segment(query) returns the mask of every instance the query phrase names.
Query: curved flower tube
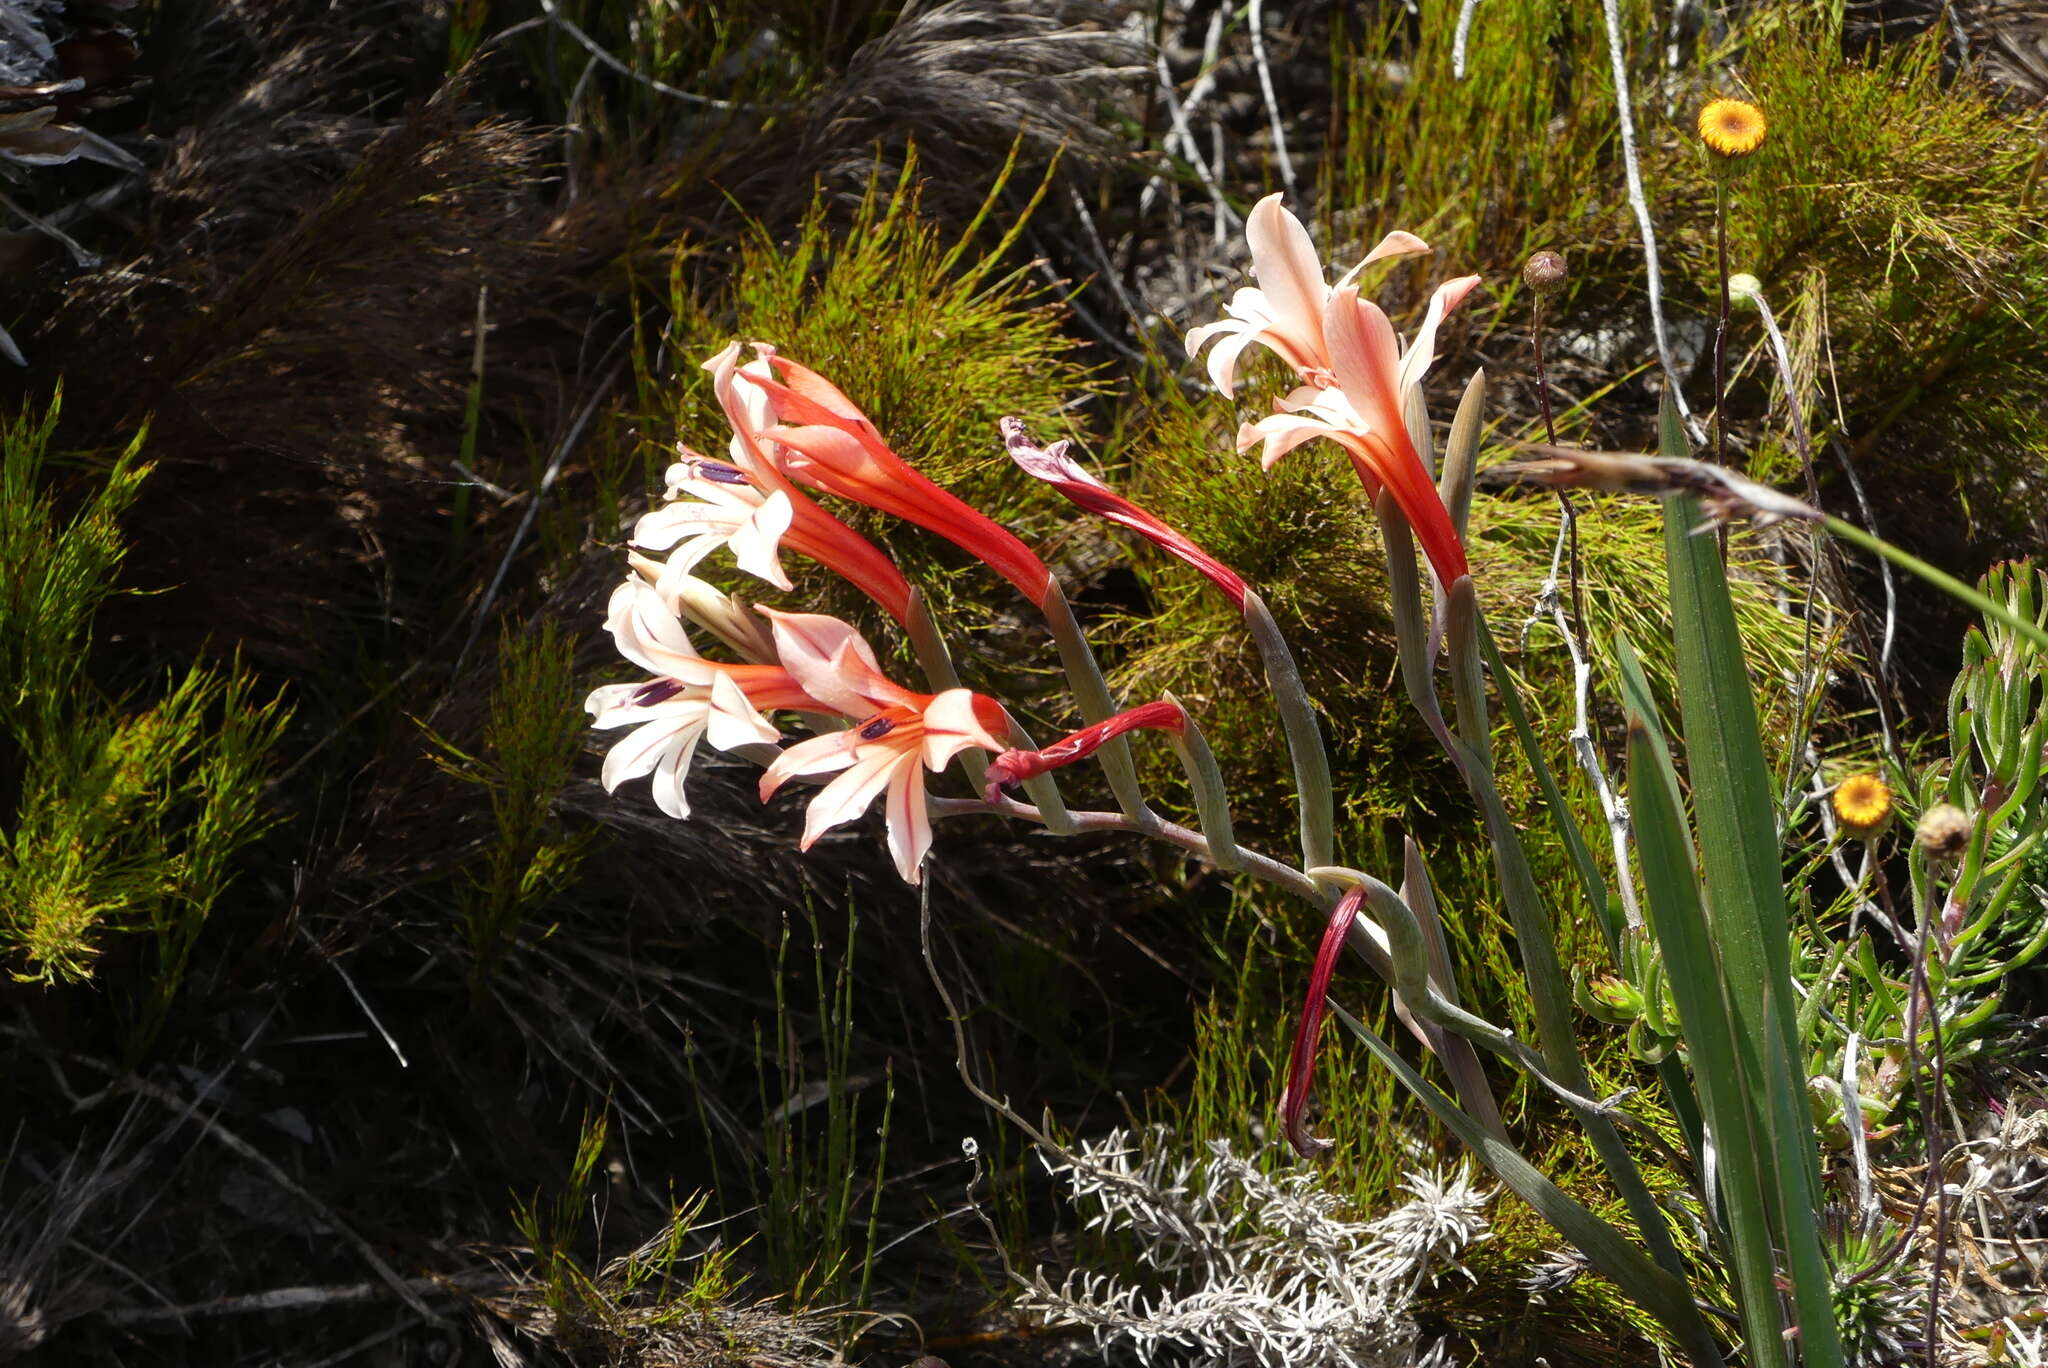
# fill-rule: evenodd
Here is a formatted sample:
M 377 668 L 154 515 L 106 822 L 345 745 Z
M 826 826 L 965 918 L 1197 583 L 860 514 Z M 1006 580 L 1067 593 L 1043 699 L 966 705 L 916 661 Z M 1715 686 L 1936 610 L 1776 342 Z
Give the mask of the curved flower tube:
M 1303 1157 L 1315 1157 L 1333 1148 L 1330 1141 L 1313 1135 L 1307 1128 L 1306 1108 L 1313 1080 L 1315 1060 L 1327 1004 L 1329 986 L 1351 928 L 1361 909 L 1367 892 L 1363 885 L 1353 885 L 1345 891 L 1330 917 L 1312 967 L 1310 981 L 1291 1050 L 1288 1079 L 1280 1101 L 1281 1128 L 1290 1145 Z
M 1010 722 L 997 701 L 960 687 L 929 696 L 898 686 L 881 672 L 871 649 L 851 626 L 826 616 L 782 613 L 766 608 L 784 666 L 812 697 L 849 716 L 863 718 L 857 726 L 807 739 L 782 752 L 761 777 L 760 794 L 764 802 L 792 777 L 836 774 L 809 804 L 800 848 L 807 850 L 828 830 L 862 815 L 878 794 L 884 794 L 888 844 L 897 869 L 907 883 L 917 884 L 933 835 L 922 775 L 942 770 L 955 756 L 970 748 L 1000 751 Z
M 1051 573 L 1035 553 L 1004 528 L 921 474 L 887 445 L 872 422 L 844 394 L 820 375 L 757 344 L 757 350 L 780 379 L 758 374 L 751 365 L 743 378 L 766 392 L 781 421 L 757 433 L 775 452 L 781 474 L 811 487 L 852 500 L 926 528 L 974 555 L 1008 580 L 1036 606 L 1045 607 L 1053 584 Z
M 695 466 L 689 473 L 742 499 L 736 490 L 743 485 L 764 509 L 779 500 L 787 501 L 789 514 L 778 540 L 853 583 L 901 624 L 910 622 L 910 587 L 891 558 L 795 487 L 777 464 L 778 449 L 762 435 L 779 421 L 767 394 L 758 384 L 767 369 L 758 363 L 743 369 L 738 364 L 740 345 L 734 341 L 703 365 L 713 378 L 714 391 L 734 433 L 729 445 L 730 465 L 690 454 Z M 784 589 L 788 580 L 762 575 Z M 677 467 L 670 468 L 671 489 L 676 488 Z M 743 559 L 742 568 L 758 573 Z
M 1246 348 L 1256 342 L 1275 352 L 1313 386 L 1332 383 L 1323 326 L 1324 306 L 1331 292 L 1312 241 L 1300 221 L 1282 206 L 1278 192 L 1260 200 L 1246 220 L 1246 237 L 1259 286 L 1240 288 L 1225 307 L 1228 318 L 1189 330 L 1184 341 L 1191 358 L 1213 339 L 1223 339 L 1209 355 L 1208 372 L 1213 383 L 1226 397 L 1233 397 L 1237 362 Z M 1365 265 L 1391 257 L 1430 251 L 1428 245 L 1416 235 L 1397 230 L 1386 235 L 1345 277 L 1346 283 Z
M 1013 462 L 1029 474 L 1050 484 L 1079 508 L 1130 529 L 1203 574 L 1243 613 L 1249 588 L 1242 577 L 1200 547 L 1179 530 L 1111 490 L 1067 455 L 1069 443 L 1063 440 L 1043 449 L 1032 442 L 1020 419 L 1005 416 L 998 424 Z

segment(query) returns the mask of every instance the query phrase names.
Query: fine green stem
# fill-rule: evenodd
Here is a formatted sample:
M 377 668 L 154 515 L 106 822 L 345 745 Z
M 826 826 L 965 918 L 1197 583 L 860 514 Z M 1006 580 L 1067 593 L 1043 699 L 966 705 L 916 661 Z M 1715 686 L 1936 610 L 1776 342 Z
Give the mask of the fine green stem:
M 1823 519 L 1823 526 L 1832 534 L 1879 555 L 2015 631 L 2040 648 L 2048 651 L 2048 631 L 1962 581 L 1904 550 L 1840 518 L 1830 515 Z
M 1052 581 L 1040 607 L 1054 637 L 1070 687 L 1084 722 L 1092 726 L 1114 716 L 1117 707 L 1080 625 L 1057 581 Z M 1123 815 L 1136 822 L 1149 815 L 1126 737 L 1118 736 L 1103 744 L 1096 755 Z
M 1313 705 L 1291 651 L 1266 605 L 1256 592 L 1247 592 L 1242 615 L 1260 656 L 1271 694 L 1281 719 L 1297 786 L 1301 848 L 1305 865 L 1328 864 L 1334 860 L 1333 787 L 1328 759 Z

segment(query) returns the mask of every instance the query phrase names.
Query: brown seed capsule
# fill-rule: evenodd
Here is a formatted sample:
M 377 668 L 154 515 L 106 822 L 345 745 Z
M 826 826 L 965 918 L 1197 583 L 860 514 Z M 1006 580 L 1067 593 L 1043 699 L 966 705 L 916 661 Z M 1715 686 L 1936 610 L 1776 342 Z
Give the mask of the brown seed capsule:
M 1566 281 L 1567 267 L 1564 257 L 1555 251 L 1543 250 L 1533 254 L 1527 259 L 1523 273 L 1525 284 L 1532 290 L 1543 296 L 1554 295 L 1562 289 Z
M 1929 858 L 1944 861 L 1953 860 L 1961 855 L 1968 845 L 1972 831 L 1972 821 L 1962 809 L 1949 804 L 1939 804 L 1925 810 L 1916 828 L 1916 841 Z

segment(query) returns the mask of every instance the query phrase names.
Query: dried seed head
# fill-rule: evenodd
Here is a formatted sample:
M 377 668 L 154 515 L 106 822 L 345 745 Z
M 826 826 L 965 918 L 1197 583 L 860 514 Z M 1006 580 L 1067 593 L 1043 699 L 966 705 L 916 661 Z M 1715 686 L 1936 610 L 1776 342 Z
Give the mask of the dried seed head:
M 1698 119 L 1698 134 L 1709 150 L 1718 157 L 1726 159 L 1743 158 L 1756 151 L 1765 141 L 1767 124 L 1762 111 L 1756 106 L 1744 101 L 1724 98 L 1711 101 L 1702 110 Z
M 1561 291 L 1567 279 L 1567 267 L 1564 257 L 1559 252 L 1544 250 L 1532 254 L 1526 261 L 1523 273 L 1525 284 L 1540 296 L 1549 297 Z
M 1929 858 L 1940 861 L 1948 861 L 1959 857 L 1968 845 L 1972 830 L 1972 823 L 1967 813 L 1956 806 L 1944 803 L 1931 807 L 1924 812 L 1916 829 L 1916 841 Z
M 1890 790 L 1878 775 L 1865 773 L 1851 776 L 1836 786 L 1831 798 L 1833 809 L 1846 834 L 1855 839 L 1870 839 L 1884 827 L 1891 815 L 1893 806 Z

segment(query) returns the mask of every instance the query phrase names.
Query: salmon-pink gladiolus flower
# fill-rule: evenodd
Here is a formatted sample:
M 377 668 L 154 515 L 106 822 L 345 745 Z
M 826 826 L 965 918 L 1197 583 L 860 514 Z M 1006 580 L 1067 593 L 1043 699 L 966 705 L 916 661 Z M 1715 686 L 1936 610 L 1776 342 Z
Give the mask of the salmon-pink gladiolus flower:
M 631 544 L 646 550 L 668 552 L 668 566 L 687 573 L 717 548 L 729 545 L 740 568 L 786 592 L 794 587 L 779 563 L 779 545 L 793 523 L 793 504 L 786 491 L 761 492 L 738 468 L 689 453 L 666 472 L 666 503 L 642 516 L 635 524 Z
M 1183 707 L 1175 703 L 1162 700 L 1127 710 L 1064 737 L 1036 751 L 1005 750 L 986 766 L 983 800 L 993 805 L 1001 798 L 1003 789 L 1087 758 L 1113 738 L 1138 729 L 1167 730 L 1177 737 L 1185 735 L 1188 719 Z
M 1306 1109 L 1314 1074 L 1314 1066 L 1325 1013 L 1329 986 L 1351 927 L 1364 903 L 1365 886 L 1355 884 L 1344 893 L 1328 922 L 1312 968 L 1310 982 L 1292 1046 L 1288 1078 L 1280 1101 L 1281 1130 L 1292 1147 L 1304 1157 L 1314 1157 L 1332 1148 L 1332 1142 L 1310 1134 L 1306 1124 Z
M 758 500 L 766 518 L 768 506 L 786 500 L 790 514 L 778 537 L 782 543 L 849 580 L 900 623 L 909 623 L 910 586 L 888 556 L 794 486 L 778 465 L 779 448 L 761 435 L 779 421 L 769 396 L 755 381 L 767 376 L 766 367 L 757 362 L 743 369 L 738 364 L 740 345 L 735 341 L 703 365 L 713 378 L 714 390 L 734 434 L 729 445 L 730 466 L 696 457 L 695 476 L 734 491 L 743 484 L 751 497 Z M 784 589 L 788 582 L 763 575 Z M 772 560 L 775 539 L 769 539 L 768 554 Z M 740 541 L 733 542 L 736 555 L 743 549 Z M 758 520 L 756 525 L 765 531 L 767 524 Z
M 1468 571 L 1465 552 L 1422 456 L 1416 449 L 1405 424 L 1405 396 L 1420 383 L 1433 357 L 1435 333 L 1444 316 L 1479 282 L 1475 275 L 1446 283 L 1436 291 L 1422 328 L 1404 356 L 1390 322 L 1376 304 L 1359 299 L 1355 286 L 1333 290 L 1324 310 L 1323 323 L 1335 388 L 1301 387 L 1279 402 L 1277 414 L 1239 429 L 1238 446 L 1241 451 L 1264 442 L 1262 462 L 1268 468 L 1294 447 L 1318 437 L 1329 437 L 1344 447 L 1369 494 L 1386 487 L 1415 531 L 1439 579 L 1447 586 Z
M 776 742 L 780 733 L 760 715 L 762 710 L 815 709 L 819 706 L 786 670 L 773 666 L 723 664 L 698 656 L 658 590 L 636 576 L 613 592 L 607 623 L 622 654 L 657 676 L 650 681 L 602 686 L 590 693 L 585 705 L 598 729 L 635 728 L 608 752 L 600 777 L 608 793 L 630 780 L 652 775 L 654 800 L 663 813 L 682 820 L 690 814 L 682 786 L 696 748 L 702 739 L 723 750 Z
M 1043 449 L 1033 443 L 1019 418 L 1005 417 L 998 422 L 1011 458 L 1025 472 L 1052 485 L 1076 506 L 1134 531 L 1206 576 L 1242 614 L 1249 589 L 1242 577 L 1200 547 L 1179 530 L 1121 496 L 1095 478 L 1066 454 L 1070 444 L 1063 440 Z
M 756 345 L 777 378 L 759 375 L 750 366 L 744 378 L 766 391 L 781 421 L 758 435 L 778 450 L 782 473 L 810 487 L 850 499 L 926 528 L 974 555 L 1015 585 L 1034 605 L 1044 605 L 1054 584 L 1043 562 L 1013 534 L 927 478 L 889 447 L 875 426 L 849 398 L 819 374 Z
M 1321 261 L 1305 228 L 1281 203 L 1282 195 L 1275 193 L 1260 200 L 1246 220 L 1246 234 L 1258 286 L 1239 289 L 1225 307 L 1228 318 L 1190 330 L 1184 342 L 1191 358 L 1215 338 L 1223 338 L 1209 355 L 1208 372 L 1214 385 L 1227 397 L 1233 396 L 1237 361 L 1246 348 L 1256 342 L 1277 353 L 1311 385 L 1330 384 L 1330 368 L 1323 330 L 1323 309 L 1330 293 Z M 1373 262 L 1395 256 L 1427 252 L 1428 245 L 1415 235 L 1397 230 L 1388 234 L 1345 278 Z
M 884 793 L 889 849 L 902 878 L 916 885 L 933 836 L 922 775 L 942 770 L 956 755 L 969 748 L 1002 749 L 1008 718 L 997 701 L 961 687 L 930 696 L 899 686 L 882 674 L 872 650 L 851 626 L 827 616 L 783 613 L 766 608 L 785 669 L 818 701 L 860 722 L 849 729 L 812 738 L 786 749 L 762 775 L 759 792 L 764 802 L 794 776 L 837 774 L 810 802 L 800 848 L 808 850 L 826 831 L 863 814 L 877 795 Z

